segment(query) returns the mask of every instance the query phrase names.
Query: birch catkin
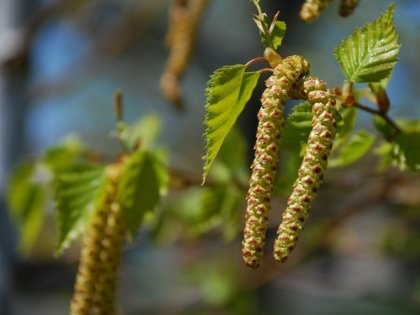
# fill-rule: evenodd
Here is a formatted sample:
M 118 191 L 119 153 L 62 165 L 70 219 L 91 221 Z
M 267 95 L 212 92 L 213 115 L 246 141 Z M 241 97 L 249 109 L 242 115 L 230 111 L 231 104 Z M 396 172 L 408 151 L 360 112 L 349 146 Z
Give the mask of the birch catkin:
M 190 61 L 194 49 L 194 45 L 200 21 L 209 0 L 172 0 L 169 17 L 169 28 L 166 37 L 166 42 L 170 49 L 169 55 L 163 72 L 160 81 L 160 88 L 165 97 L 179 108 L 183 107 L 181 93 L 179 86 L 179 81 L 186 68 Z
M 124 241 L 124 230 L 122 220 L 122 213 L 119 204 L 115 202 L 119 173 L 119 169 L 117 165 L 109 169 L 108 178 L 109 182 L 106 188 L 106 195 L 102 206 L 95 214 L 86 230 L 83 241 L 83 245 L 75 287 L 74 295 L 71 302 L 70 311 L 70 315 L 114 315 L 117 313 L 116 308 L 116 289 L 121 252 Z
M 293 84 L 301 77 L 307 74 L 309 70 L 309 64 L 302 56 L 292 56 L 286 58 L 278 65 L 274 68 L 273 75 L 266 80 L 266 88 L 261 98 L 262 105 L 258 114 L 258 123 L 256 139 L 254 160 L 251 166 L 252 174 L 249 183 L 249 189 L 247 195 L 247 207 L 245 215 L 245 219 L 244 238 L 242 244 L 243 257 L 246 265 L 255 268 L 259 266 L 262 257 L 268 218 L 267 216 L 270 209 L 270 205 L 274 178 L 276 173 L 279 151 L 279 147 L 285 103 Z
M 331 0 L 306 0 L 304 4 L 302 5 L 300 13 L 300 18 L 305 22 L 309 23 L 314 21 L 319 17 L 320 13 L 324 10 Z
M 339 9 L 339 14 L 344 17 L 346 17 L 352 14 L 358 5 L 360 1 L 361 0 L 341 0 L 340 6 Z
M 309 135 L 307 147 L 302 164 L 299 170 L 298 179 L 294 182 L 293 191 L 288 201 L 287 206 L 283 214 L 282 222 L 279 227 L 277 233 L 277 238 L 274 245 L 274 255 L 275 259 L 282 262 L 286 261 L 290 253 L 295 248 L 299 233 L 303 228 L 310 207 L 317 193 L 317 191 L 323 179 L 323 174 L 327 166 L 327 161 L 333 144 L 333 140 L 335 136 L 337 111 L 335 105 L 335 99 L 332 94 L 327 88 L 324 82 L 314 77 L 311 77 L 305 80 L 303 90 L 312 106 L 313 119 L 312 120 L 312 130 Z

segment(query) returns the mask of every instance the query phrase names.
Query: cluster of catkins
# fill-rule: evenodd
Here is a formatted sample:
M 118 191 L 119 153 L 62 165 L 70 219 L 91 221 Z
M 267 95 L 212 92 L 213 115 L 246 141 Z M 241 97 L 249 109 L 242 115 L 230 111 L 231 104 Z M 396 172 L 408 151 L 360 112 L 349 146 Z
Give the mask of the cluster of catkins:
M 308 23 L 312 22 L 316 20 L 320 14 L 327 6 L 332 0 L 305 0 L 305 1 L 301 8 L 300 15 L 302 20 Z M 344 17 L 351 15 L 361 0 L 341 0 L 339 10 L 339 14 Z
M 273 186 L 276 173 L 280 147 L 281 130 L 283 123 L 283 116 L 286 100 L 299 98 L 306 99 L 312 104 L 312 130 L 309 135 L 305 154 L 294 185 L 293 190 L 283 214 L 282 222 L 277 230 L 277 238 L 274 245 L 274 258 L 284 263 L 296 244 L 299 233 L 303 228 L 311 204 L 315 197 L 323 176 L 335 134 L 337 113 L 333 94 L 328 90 L 324 82 L 309 75 L 309 64 L 302 56 L 290 56 L 273 65 L 273 73 L 266 81 L 266 88 L 262 95 L 261 100 L 262 105 L 258 114 L 258 126 L 255 147 L 255 156 L 251 167 L 252 171 L 247 196 L 247 206 L 245 217 L 244 239 L 242 245 L 243 257 L 246 265 L 254 268 L 258 267 L 262 258 Z
M 118 180 L 120 173 L 119 165 L 113 165 L 108 170 L 108 183 L 106 187 L 105 196 L 102 203 L 95 213 L 86 230 L 83 240 L 83 245 L 75 287 L 73 298 L 70 307 L 70 315 L 117 315 L 116 298 L 116 290 L 121 253 L 124 242 L 124 229 L 122 221 L 122 210 L 116 199 Z

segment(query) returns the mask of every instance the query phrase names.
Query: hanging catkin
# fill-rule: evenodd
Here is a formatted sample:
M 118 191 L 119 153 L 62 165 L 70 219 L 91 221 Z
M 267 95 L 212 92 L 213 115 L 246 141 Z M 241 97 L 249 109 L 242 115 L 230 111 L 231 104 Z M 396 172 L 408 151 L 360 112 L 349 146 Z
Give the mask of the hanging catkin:
M 182 98 L 179 86 L 180 77 L 184 73 L 193 53 L 195 40 L 200 20 L 209 0 L 172 0 L 169 16 L 169 25 L 166 37 L 166 42 L 169 48 L 169 55 L 163 72 L 160 81 L 160 87 L 163 94 L 167 100 L 174 104 L 178 109 L 182 108 Z
M 346 17 L 352 14 L 358 5 L 360 1 L 361 0 L 341 0 L 340 6 L 339 9 L 339 14 L 344 17 Z
M 304 4 L 302 5 L 300 13 L 300 18 L 305 22 L 309 23 L 314 21 L 319 17 L 320 13 L 324 10 L 331 0 L 306 0 Z
M 75 287 L 73 298 L 71 302 L 70 311 L 70 315 L 114 315 L 117 313 L 116 308 L 116 289 L 121 252 L 124 241 L 124 232 L 121 209 L 119 205 L 115 200 L 119 175 L 119 168 L 117 164 L 108 169 L 108 181 L 106 189 L 106 195 L 102 205 L 95 214 L 86 230 L 83 240 L 83 245 Z
M 270 209 L 270 205 L 274 179 L 276 172 L 278 159 L 280 138 L 283 121 L 283 114 L 286 100 L 293 84 L 301 77 L 307 74 L 309 70 L 309 65 L 303 57 L 299 56 L 292 56 L 286 58 L 278 65 L 274 68 L 273 75 L 266 80 L 266 88 L 262 95 L 261 100 L 262 105 L 258 114 L 258 123 L 256 139 L 254 160 L 251 166 L 252 174 L 249 183 L 249 189 L 247 195 L 247 207 L 245 215 L 245 219 L 244 238 L 242 244 L 243 257 L 246 265 L 255 268 L 259 266 L 263 253 L 263 249 L 265 242 L 265 235 L 267 227 L 267 216 Z
M 275 259 L 282 262 L 286 261 L 290 253 L 296 245 L 299 233 L 303 228 L 310 207 L 316 195 L 318 189 L 323 179 L 323 174 L 327 166 L 327 162 L 333 143 L 335 135 L 337 111 L 335 105 L 335 99 L 332 94 L 327 88 L 324 82 L 314 77 L 310 77 L 304 81 L 303 91 L 312 105 L 313 120 L 312 118 L 312 129 L 308 138 L 307 148 L 299 171 L 298 178 L 295 182 L 293 188 L 293 192 L 288 200 L 287 207 L 283 214 L 282 222 L 277 231 L 278 235 L 274 245 L 274 255 Z

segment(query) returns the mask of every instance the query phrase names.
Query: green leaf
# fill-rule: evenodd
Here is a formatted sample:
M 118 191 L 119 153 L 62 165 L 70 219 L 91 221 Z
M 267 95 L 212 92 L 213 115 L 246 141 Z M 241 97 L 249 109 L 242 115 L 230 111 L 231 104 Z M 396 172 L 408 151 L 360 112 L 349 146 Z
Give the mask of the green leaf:
M 82 167 L 76 167 L 63 173 L 57 175 L 56 184 L 56 197 L 55 195 L 57 210 L 58 234 L 58 240 L 55 254 L 59 255 L 69 246 L 70 242 L 77 238 L 84 230 L 90 219 L 97 209 L 102 206 L 105 194 L 105 190 L 107 183 L 106 170 L 104 167 L 90 166 L 86 165 Z
M 397 61 L 400 46 L 398 43 L 398 36 L 396 32 L 393 19 L 394 6 L 392 3 L 384 14 L 374 21 L 357 30 L 337 46 L 335 50 L 335 56 L 342 68 L 345 75 L 348 80 L 356 82 L 377 82 L 389 76 Z
M 22 163 L 13 171 L 8 189 L 8 201 L 11 214 L 18 227 L 20 236 L 19 243 L 19 252 L 24 256 L 28 255 L 33 248 L 33 246 L 37 239 L 43 222 L 46 211 L 48 199 L 50 195 L 49 185 L 52 180 L 52 175 L 50 170 L 44 165 L 40 163 Z
M 329 167 L 341 167 L 346 166 L 358 160 L 366 154 L 369 150 L 373 144 L 375 140 L 375 136 L 369 132 L 361 130 L 351 135 L 347 142 L 342 145 L 339 150 L 335 152 L 334 156 L 330 158 L 328 163 Z
M 57 174 L 55 186 L 56 190 L 56 195 L 55 195 L 57 211 L 58 233 L 58 239 L 55 254 L 56 256 L 60 255 L 70 244 L 75 239 L 84 232 L 84 230 L 89 221 L 98 208 L 102 206 L 104 202 L 106 187 L 108 183 L 106 168 L 98 166 L 85 165 L 76 167 L 63 173 Z
M 203 183 L 204 183 L 210 168 L 222 145 L 225 138 L 235 123 L 239 115 L 250 98 L 259 78 L 260 72 L 245 72 L 246 67 L 243 65 L 233 65 L 231 66 L 225 66 L 215 71 L 210 78 L 206 91 L 207 102 L 205 107 L 207 112 L 205 120 L 206 130 L 205 134 L 206 144 L 206 153 L 204 159 L 205 161 L 203 169 Z
M 268 35 L 267 35 L 260 31 L 260 35 L 261 41 L 264 46 L 265 47 L 269 47 L 275 50 L 277 50 L 281 45 L 286 32 L 286 23 L 283 21 L 276 21 L 272 23 L 272 32 Z M 269 24 L 267 18 L 265 22 L 268 26 Z
M 145 213 L 154 209 L 160 202 L 161 197 L 165 192 L 168 181 L 168 176 L 166 167 L 153 153 L 141 150 L 137 150 L 129 157 L 125 164 L 122 172 L 117 195 L 117 199 L 123 210 L 123 218 L 131 234 L 134 235 L 142 221 Z
M 311 123 L 312 119 L 312 105 L 308 102 L 303 102 L 293 107 L 292 112 L 287 116 L 285 124 L 282 132 L 282 136 L 281 145 L 282 149 L 289 151 L 295 151 L 299 152 L 302 148 L 303 145 L 307 143 L 307 140 L 312 127 Z
M 273 29 L 271 33 L 271 38 L 272 48 L 275 50 L 277 50 L 281 45 L 287 29 L 286 24 L 284 21 L 276 21 L 273 25 Z

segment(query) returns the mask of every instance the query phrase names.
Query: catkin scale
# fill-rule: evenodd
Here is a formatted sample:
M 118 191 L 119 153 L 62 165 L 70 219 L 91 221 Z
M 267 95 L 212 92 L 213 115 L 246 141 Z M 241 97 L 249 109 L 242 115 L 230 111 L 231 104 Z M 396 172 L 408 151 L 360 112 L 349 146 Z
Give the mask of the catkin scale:
M 312 106 L 313 119 L 312 120 L 312 129 L 309 135 L 308 140 L 307 147 L 303 161 L 298 173 L 298 177 L 293 186 L 293 191 L 288 200 L 286 209 L 283 213 L 282 222 L 278 228 L 277 235 L 274 246 L 274 255 L 275 259 L 282 262 L 286 261 L 290 253 L 295 247 L 299 233 L 303 228 L 310 207 L 316 196 L 319 187 L 323 179 L 323 174 L 327 166 L 327 161 L 332 147 L 335 134 L 337 113 L 335 105 L 335 100 L 332 93 L 328 90 L 324 82 L 314 77 L 309 77 L 304 81 L 303 90 Z
M 119 266 L 121 253 L 124 242 L 124 229 L 122 221 L 122 212 L 119 204 L 115 202 L 119 173 L 119 166 L 116 165 L 109 168 L 108 176 L 109 182 L 106 188 L 106 195 L 102 207 L 97 210 L 85 232 L 82 250 L 73 298 L 70 307 L 70 315 L 116 315 L 116 304 L 115 297 Z
M 255 146 L 254 160 L 251 166 L 252 172 L 249 182 L 249 189 L 247 195 L 247 208 L 245 214 L 245 219 L 244 236 L 242 244 L 242 251 L 244 260 L 246 265 L 255 268 L 259 266 L 263 253 L 263 248 L 265 244 L 265 237 L 274 179 L 276 174 L 283 115 L 285 104 L 294 83 L 309 72 L 309 64 L 302 56 L 292 56 L 284 59 L 274 68 L 273 73 L 266 81 L 266 88 L 263 93 L 261 99 L 261 107 L 258 113 L 258 125 Z

